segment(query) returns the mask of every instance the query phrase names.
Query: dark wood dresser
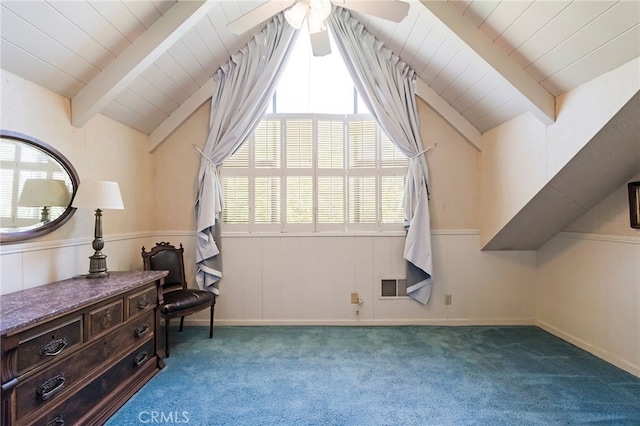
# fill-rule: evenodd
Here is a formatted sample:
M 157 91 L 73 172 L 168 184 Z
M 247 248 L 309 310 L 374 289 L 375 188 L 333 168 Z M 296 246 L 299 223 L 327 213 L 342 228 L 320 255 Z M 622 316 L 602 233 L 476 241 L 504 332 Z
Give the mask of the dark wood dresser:
M 111 272 L 109 277 L 97 279 L 75 278 L 0 296 L 1 404 L 0 425 L 61 425 L 102 424 L 156 373 L 163 367 L 158 330 L 159 324 L 158 305 L 162 300 L 161 285 L 167 271 L 142 271 L 138 272 Z

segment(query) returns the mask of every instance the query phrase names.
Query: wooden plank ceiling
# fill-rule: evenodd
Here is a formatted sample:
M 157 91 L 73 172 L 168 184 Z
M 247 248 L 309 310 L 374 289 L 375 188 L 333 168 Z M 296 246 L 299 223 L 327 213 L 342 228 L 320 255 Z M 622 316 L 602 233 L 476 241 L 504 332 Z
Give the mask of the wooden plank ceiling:
M 158 145 L 184 119 L 208 98 L 211 88 L 211 76 L 261 28 L 239 36 L 230 33 L 225 25 L 264 1 L 198 1 L 180 2 L 161 0 L 106 1 L 21 1 L 3 0 L 0 4 L 0 64 L 3 69 L 36 83 L 72 100 L 72 122 L 80 126 L 98 112 L 151 136 L 151 149 Z M 367 29 L 411 66 L 419 75 L 418 94 L 434 107 L 471 142 L 479 148 L 482 133 L 528 110 L 546 124 L 553 122 L 555 97 L 640 56 L 640 2 L 635 0 L 615 1 L 468 1 L 411 1 L 408 16 L 399 24 L 359 13 L 353 14 Z

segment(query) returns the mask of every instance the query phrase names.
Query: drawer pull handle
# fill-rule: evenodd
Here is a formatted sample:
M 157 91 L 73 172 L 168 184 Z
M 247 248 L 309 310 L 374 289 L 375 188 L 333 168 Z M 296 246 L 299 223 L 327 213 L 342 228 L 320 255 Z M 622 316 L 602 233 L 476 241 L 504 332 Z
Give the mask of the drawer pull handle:
M 37 387 L 37 393 L 40 397 L 40 399 L 44 401 L 49 399 L 64 388 L 65 383 L 65 379 L 63 374 L 59 374 L 46 381 Z
M 62 415 L 60 415 L 58 416 L 46 423 L 46 426 L 64 426 L 65 424 L 64 417 L 63 419 Z
M 68 345 L 66 338 L 62 338 L 60 339 L 56 339 L 44 346 L 39 349 L 39 354 L 42 356 L 56 356 L 62 352 L 62 350 Z
M 144 363 L 148 358 L 148 353 L 145 351 L 143 351 L 136 356 L 134 360 L 136 367 L 138 367 Z
M 148 324 L 146 323 L 144 323 L 142 324 L 136 328 L 135 333 L 136 337 L 140 337 L 148 332 L 150 328 Z
M 148 308 L 151 304 L 151 301 L 146 294 L 145 294 L 141 300 L 139 301 L 137 305 L 138 309 L 144 309 Z

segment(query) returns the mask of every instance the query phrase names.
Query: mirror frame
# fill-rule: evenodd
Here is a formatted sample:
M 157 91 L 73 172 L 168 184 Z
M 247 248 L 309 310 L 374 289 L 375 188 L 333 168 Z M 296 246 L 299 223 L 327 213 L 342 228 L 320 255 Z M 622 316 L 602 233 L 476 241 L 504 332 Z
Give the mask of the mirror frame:
M 58 162 L 68 174 L 71 180 L 73 186 L 73 190 L 70 202 L 65 211 L 55 219 L 37 228 L 15 232 L 0 232 L 0 244 L 21 242 L 27 240 L 37 238 L 52 232 L 60 227 L 64 224 L 72 217 L 76 210 L 72 205 L 73 200 L 75 196 L 80 182 L 76 170 L 66 157 L 54 148 L 46 143 L 36 138 L 18 132 L 2 129 L 0 129 L 0 137 L 3 138 L 16 140 L 24 143 L 44 152 Z

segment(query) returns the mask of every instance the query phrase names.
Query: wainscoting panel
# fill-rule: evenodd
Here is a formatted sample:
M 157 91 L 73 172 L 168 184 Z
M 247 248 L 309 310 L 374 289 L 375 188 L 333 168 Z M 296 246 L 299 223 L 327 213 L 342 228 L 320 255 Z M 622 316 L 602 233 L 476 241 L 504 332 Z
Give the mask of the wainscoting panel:
M 533 324 L 535 252 L 480 252 L 478 231 L 440 230 L 432 234 L 434 277 L 431 301 L 423 305 L 407 297 L 384 299 L 380 298 L 380 282 L 382 278 L 405 279 L 404 236 L 352 235 L 250 235 L 225 235 L 222 239 L 223 279 L 220 284 L 221 295 L 216 306 L 216 322 L 221 325 L 299 325 L 316 324 L 339 325 L 434 324 Z M 52 282 L 88 272 L 88 257 L 93 253 L 90 239 L 2 246 L 0 251 L 2 294 Z M 110 270 L 142 270 L 140 251 L 142 245 L 151 248 L 156 242 L 167 241 L 185 248 L 186 274 L 191 286 L 195 287 L 195 233 L 176 231 L 162 233 L 107 236 L 104 250 Z M 202 325 L 207 323 L 207 313 L 199 313 L 186 318 L 188 323 Z M 350 293 L 358 293 L 363 303 L 351 304 Z M 452 295 L 452 305 L 444 304 L 446 294 Z
M 539 250 L 536 314 L 538 325 L 556 335 L 640 377 L 640 238 L 564 232 L 555 237 Z
M 220 284 L 221 293 L 216 306 L 216 322 L 221 325 L 302 325 L 317 324 L 340 325 L 433 324 L 533 324 L 533 301 L 536 252 L 487 253 L 479 251 L 479 234 L 472 231 L 437 231 L 432 236 L 434 263 L 434 280 L 432 298 L 426 306 L 406 297 L 380 299 L 380 279 L 385 278 L 405 278 L 404 236 L 341 235 L 226 235 L 222 236 L 223 264 L 223 278 Z M 184 242 L 187 256 L 193 251 L 194 237 L 169 235 L 166 239 Z M 186 318 L 188 323 L 205 325 L 207 320 L 204 312 Z M 350 295 L 353 291 L 359 294 L 363 304 L 351 304 Z M 187 261 L 187 277 L 191 280 L 196 268 Z M 444 305 L 445 294 L 452 294 L 452 305 Z
M 92 239 L 79 239 L 39 242 L 28 242 L 16 244 L 4 245 L 0 247 L 0 294 L 5 294 L 29 288 L 41 286 L 53 282 L 70 278 L 76 275 L 88 273 L 89 265 L 89 258 L 94 252 L 91 243 Z M 143 245 L 149 246 L 152 239 L 151 234 L 136 234 L 105 235 L 105 245 L 103 252 L 107 257 L 107 266 L 110 271 L 119 271 L 142 270 L 141 249 Z

